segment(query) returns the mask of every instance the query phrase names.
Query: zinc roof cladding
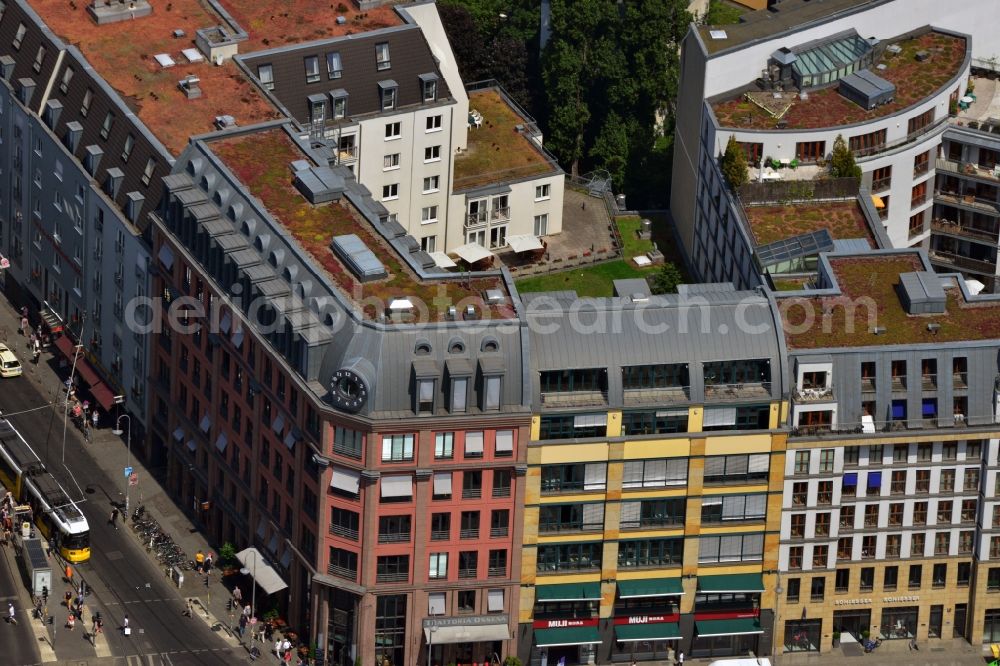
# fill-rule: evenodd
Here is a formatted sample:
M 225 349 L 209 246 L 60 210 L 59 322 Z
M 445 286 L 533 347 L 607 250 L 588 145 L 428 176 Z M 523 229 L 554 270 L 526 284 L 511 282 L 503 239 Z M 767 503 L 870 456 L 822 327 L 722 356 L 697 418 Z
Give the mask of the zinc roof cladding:
M 88 146 L 100 146 L 104 152 L 93 178 L 98 185 L 103 185 L 109 169 L 120 168 L 124 176 L 114 200 L 119 209 L 125 210 L 129 192 L 139 191 L 145 198 L 136 220 L 144 220 L 147 214 L 155 209 L 162 195 L 161 178 L 170 172 L 170 155 L 159 141 L 141 129 L 131 110 L 106 84 L 75 47 L 66 44 L 49 29 L 35 11 L 22 0 L 8 0 L 0 25 L 0 56 L 11 56 L 16 63 L 10 81 L 15 82 L 21 78 L 31 78 L 36 86 L 28 107 L 38 113 L 46 86 L 52 81 L 49 99 L 59 101 L 64 107 L 52 132 L 64 145 L 70 123 L 78 123 L 82 129 L 74 156 L 81 164 L 85 163 Z M 101 128 L 109 111 L 116 116 L 107 140 L 101 137 Z M 85 117 L 81 114 L 82 100 L 88 89 L 92 91 L 90 111 Z M 148 184 L 142 182 L 146 164 L 151 157 L 155 160 L 154 170 Z M 124 144 L 131 133 L 134 143 L 128 161 L 122 159 Z M 21 23 L 26 29 L 20 48 L 15 49 L 12 43 Z M 33 66 L 40 46 L 46 49 L 38 73 Z M 73 74 L 64 94 L 62 87 L 64 74 L 71 67 Z M 57 72 L 55 67 L 61 50 L 66 50 Z
M 792 67 L 801 75 L 813 75 L 831 71 L 836 71 L 858 61 L 873 49 L 869 42 L 858 35 L 856 31 L 852 29 L 832 36 L 797 46 L 790 49 L 798 56 Z
M 392 79 L 398 83 L 396 109 L 424 104 L 420 74 L 437 73 L 437 100 L 449 100 L 450 92 L 421 29 L 416 25 L 406 25 L 329 40 L 238 56 L 253 77 L 257 77 L 259 65 L 271 64 L 273 76 L 273 94 L 284 108 L 301 124 L 310 123 L 309 95 L 328 94 L 339 89 L 348 93 L 347 116 L 351 117 L 382 112 L 379 81 Z M 320 71 L 319 81 L 307 83 L 304 59 L 311 56 L 318 58 Z M 376 61 L 376 44 L 389 44 L 390 67 L 379 70 Z M 327 68 L 327 53 L 340 53 L 341 76 L 330 79 Z

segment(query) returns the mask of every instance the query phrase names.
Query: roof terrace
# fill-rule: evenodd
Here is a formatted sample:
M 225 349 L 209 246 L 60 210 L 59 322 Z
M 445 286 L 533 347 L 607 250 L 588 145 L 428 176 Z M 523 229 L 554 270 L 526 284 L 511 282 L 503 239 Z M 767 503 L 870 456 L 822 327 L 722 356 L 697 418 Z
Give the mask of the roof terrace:
M 252 51 L 364 32 L 401 24 L 401 20 L 391 4 L 362 11 L 357 9 L 353 0 L 331 3 L 327 6 L 308 2 L 289 2 L 285 0 L 216 0 L 239 24 L 249 35 L 243 51 Z
M 469 189 L 497 182 L 515 180 L 559 171 L 559 166 L 551 156 L 535 143 L 532 137 L 540 135 L 533 119 L 515 105 L 498 87 L 469 91 L 470 126 L 468 133 L 467 150 L 455 158 L 454 187 L 456 191 Z
M 482 296 L 487 289 L 504 289 L 502 280 L 495 277 L 432 281 L 419 279 L 346 199 L 322 205 L 311 205 L 294 186 L 289 163 L 307 158 L 279 127 L 270 130 L 211 141 L 210 148 L 263 205 L 290 233 L 297 242 L 328 275 L 330 279 L 346 296 L 362 306 L 367 317 L 374 318 L 379 312 L 370 302 L 360 303 L 366 299 L 386 303 L 401 297 L 420 302 L 427 307 L 431 321 L 443 319 L 447 307 L 467 298 L 482 305 Z M 388 278 L 360 283 L 330 248 L 331 238 L 354 233 L 372 251 L 388 272 Z M 508 317 L 514 314 L 508 305 L 490 306 L 491 317 Z
M 744 210 L 756 243 L 760 246 L 826 229 L 833 240 L 864 238 L 873 249 L 876 244 L 860 206 L 856 200 L 851 201 L 782 205 L 745 206 Z
M 819 296 L 807 291 L 789 300 L 779 300 L 788 345 L 793 348 L 819 348 L 957 342 L 995 339 L 1000 331 L 1000 299 L 974 297 L 970 303 L 956 286 L 945 288 L 944 313 L 910 315 L 900 296 L 901 274 L 930 270 L 917 252 L 888 252 L 864 256 L 829 256 L 831 273 L 827 281 L 833 284 L 834 294 Z M 881 333 L 875 334 L 874 327 L 879 327 Z
M 967 46 L 965 38 L 934 31 L 929 31 L 919 35 L 888 41 L 900 47 L 898 54 L 884 48 L 873 64 L 872 71 L 896 86 L 894 100 L 869 111 L 839 94 L 836 84 L 822 89 L 808 91 L 807 99 L 802 99 L 797 91 L 782 92 L 784 98 L 779 105 L 768 103 L 769 110 L 751 98 L 751 93 L 741 92 L 738 97 L 716 101 L 711 105 L 721 127 L 743 129 L 818 129 L 871 121 L 900 111 L 933 95 L 958 74 L 966 58 Z M 915 55 L 923 50 L 930 55 L 926 60 L 918 61 Z M 886 69 L 877 69 L 879 64 L 884 64 Z
M 231 115 L 243 126 L 279 117 L 278 113 L 238 71 L 230 61 L 218 68 L 207 60 L 190 64 L 181 51 L 195 48 L 196 30 L 224 24 L 223 20 L 198 0 L 173 0 L 165 5 L 158 5 L 150 15 L 130 21 L 96 25 L 86 11 L 87 2 L 68 3 L 64 0 L 29 0 L 32 7 L 52 30 L 66 42 L 76 45 L 95 69 L 124 99 L 168 150 L 177 156 L 187 144 L 190 136 L 211 131 L 216 116 Z M 188 99 L 177 83 L 188 75 L 200 78 L 201 98 Z M 154 57 L 166 53 L 177 64 L 163 68 Z M 174 38 L 174 30 L 184 30 L 183 38 Z

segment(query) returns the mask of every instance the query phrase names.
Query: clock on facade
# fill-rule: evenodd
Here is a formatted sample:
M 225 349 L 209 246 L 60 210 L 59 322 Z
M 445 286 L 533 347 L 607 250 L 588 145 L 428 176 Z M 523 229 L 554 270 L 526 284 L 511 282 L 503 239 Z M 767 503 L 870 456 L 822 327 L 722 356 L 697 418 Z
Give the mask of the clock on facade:
M 368 395 L 368 388 L 364 380 L 355 372 L 348 370 L 339 370 L 333 376 L 331 382 L 331 402 L 337 407 L 347 411 L 358 411 L 364 406 Z

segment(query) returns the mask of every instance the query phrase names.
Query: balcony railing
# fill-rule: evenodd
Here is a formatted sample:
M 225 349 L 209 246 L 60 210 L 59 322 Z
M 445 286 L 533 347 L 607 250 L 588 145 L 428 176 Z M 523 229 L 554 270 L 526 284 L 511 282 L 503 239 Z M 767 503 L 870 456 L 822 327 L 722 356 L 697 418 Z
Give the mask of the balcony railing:
M 962 194 L 954 191 L 944 190 L 935 190 L 935 197 L 936 201 L 954 205 L 959 205 L 976 210 L 981 211 L 994 216 L 1000 214 L 1000 204 L 994 199 L 990 199 L 978 197 L 973 194 Z
M 482 492 L 482 488 L 463 488 L 462 493 L 462 497 L 465 499 L 476 499 L 481 498 Z
M 406 582 L 408 579 L 408 572 L 378 572 L 376 578 L 376 582 Z
M 329 575 L 335 576 L 351 580 L 356 580 L 357 576 L 357 571 L 344 567 L 338 566 L 330 563 L 327 570 Z
M 608 397 L 607 391 L 572 391 L 570 392 L 545 392 L 541 393 L 541 401 L 544 406 L 551 407 L 572 407 L 602 405 L 607 405 Z
M 496 538 L 505 537 L 509 535 L 509 528 L 505 526 L 503 527 L 492 527 L 490 530 L 490 538 Z
M 355 541 L 359 539 L 359 534 L 358 530 L 338 525 L 330 525 L 329 531 L 331 535 L 340 536 Z
M 623 392 L 624 404 L 630 406 L 652 404 L 657 404 L 667 402 L 684 402 L 688 400 L 690 395 L 689 387 L 683 386 L 675 387 L 625 389 Z
M 508 486 L 504 486 L 502 487 L 494 487 L 492 490 L 492 498 L 503 498 L 511 496 L 511 488 Z
M 889 189 L 891 185 L 891 176 L 886 177 L 873 180 L 871 190 L 873 193 Z
M 995 181 L 1000 179 L 1000 165 L 994 165 L 989 167 L 983 166 L 977 164 L 947 159 L 936 159 L 936 170 L 941 171 L 975 177 Z
M 480 532 L 479 528 L 475 528 L 473 529 L 461 529 L 459 535 L 461 539 L 478 539 Z
M 970 270 L 991 276 L 995 275 L 996 268 L 996 264 L 995 260 L 991 262 L 971 258 L 940 250 L 930 250 L 929 254 L 932 261 L 942 264 L 950 265 Z
M 862 392 L 876 392 L 876 386 L 875 379 L 870 377 L 863 377 L 861 381 L 861 388 Z
M 921 377 L 922 390 L 935 390 L 937 387 L 937 375 L 932 373 L 923 373 Z
M 716 384 L 707 384 L 705 387 L 705 399 L 721 399 L 765 397 L 769 397 L 771 393 L 771 382 L 754 382 L 752 383 Z
M 928 194 L 925 192 L 915 196 L 911 196 L 911 208 L 919 206 L 925 203 L 928 199 Z
M 410 542 L 410 532 L 406 532 L 392 533 L 380 533 L 378 537 L 379 543 L 393 543 Z
M 1000 236 L 997 229 L 991 230 L 965 225 L 940 218 L 934 218 L 931 223 L 931 227 L 933 231 L 963 238 L 968 238 L 974 240 L 984 241 L 992 245 L 997 243 Z
M 450 530 L 431 530 L 431 540 L 435 541 L 450 540 Z
M 820 388 L 803 388 L 795 391 L 795 399 L 800 402 L 825 401 L 829 401 L 834 399 L 834 392 L 833 387 L 824 387 Z
M 337 148 L 337 154 L 338 162 L 341 163 L 348 162 L 356 160 L 358 151 L 357 146 L 342 146 Z
M 466 568 L 464 569 L 459 569 L 458 576 L 461 579 L 468 579 L 477 577 L 477 568 Z
M 501 578 L 506 576 L 506 567 L 488 567 L 488 577 L 493 578 Z
M 967 377 L 967 372 L 954 372 L 953 375 L 953 388 L 964 389 L 968 388 Z
M 914 168 L 913 173 L 914 178 L 918 177 L 928 172 L 930 168 L 930 161 L 929 159 L 919 163 L 915 164 Z

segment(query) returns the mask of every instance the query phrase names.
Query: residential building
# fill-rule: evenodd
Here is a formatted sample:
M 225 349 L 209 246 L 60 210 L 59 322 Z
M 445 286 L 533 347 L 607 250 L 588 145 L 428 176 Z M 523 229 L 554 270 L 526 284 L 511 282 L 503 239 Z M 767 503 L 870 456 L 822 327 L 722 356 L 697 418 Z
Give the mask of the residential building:
M 989 47 L 995 27 L 984 4 L 968 3 L 955 12 L 931 2 L 903 3 L 893 0 L 846 0 L 816 4 L 786 0 L 762 11 L 746 13 L 738 26 L 692 27 L 683 46 L 671 211 L 689 261 L 701 280 L 732 280 L 739 286 L 752 287 L 765 281 L 745 250 L 737 251 L 737 262 L 729 258 L 734 244 L 740 245 L 739 222 L 714 163 L 732 136 L 743 146 L 751 165 L 751 178 L 793 191 L 797 184 L 825 175 L 835 139 L 842 136 L 862 170 L 861 188 L 872 197 L 891 247 L 930 247 L 934 193 L 943 184 L 937 170 L 944 135 L 958 122 L 953 116 L 969 89 L 972 64 L 984 65 L 992 55 Z M 940 246 L 935 263 L 949 270 L 961 267 L 949 255 L 986 262 L 996 254 L 978 247 L 967 248 L 963 237 L 960 248 Z M 985 264 L 974 264 L 969 277 L 983 276 Z
M 993 642 L 997 636 L 990 593 L 998 550 L 994 548 L 997 460 L 998 445 L 996 367 L 999 351 L 1000 298 L 971 294 L 960 275 L 936 275 L 926 254 L 909 249 L 821 255 L 816 287 L 798 293 L 775 293 L 784 320 L 791 381 L 790 433 L 785 461 L 780 556 L 781 581 L 775 635 L 785 651 L 830 651 L 832 636 L 840 631 L 842 641 L 862 640 L 866 633 L 884 640 L 916 639 L 918 643 L 961 636 L 973 644 Z
M 419 241 L 425 252 L 450 251 L 470 242 L 495 251 L 507 246 L 506 236 L 559 234 L 561 227 L 564 173 L 542 145 L 542 135 L 534 120 L 494 82 L 483 82 L 467 93 L 433 2 L 399 6 L 395 25 L 331 39 L 256 51 L 235 59 L 268 97 L 292 119 L 303 136 L 327 149 L 338 164 L 344 164 L 387 210 L 389 216 Z
M 521 580 L 519 654 L 529 663 L 602 663 L 666 659 L 671 648 L 696 658 L 770 653 L 785 441 L 784 357 L 776 327 L 780 317 L 768 297 L 716 285 L 683 287 L 678 296 L 651 296 L 638 280 L 616 283 L 616 298 L 578 300 L 573 292 L 521 294 L 532 333 L 532 416 L 525 495 L 525 528 Z
M 164 313 L 203 324 L 184 334 L 164 328 L 156 345 L 156 436 L 169 450 L 168 488 L 186 505 L 198 506 L 198 516 L 213 539 L 256 548 L 263 566 L 273 569 L 289 593 L 278 605 L 293 623 L 307 623 L 331 661 L 388 658 L 394 663 L 442 662 L 511 653 L 519 577 L 523 464 L 531 414 L 521 386 L 522 344 L 508 281 L 502 273 L 449 274 L 420 259 L 410 236 L 398 237 L 383 210 L 346 168 L 299 143 L 293 126 L 276 123 L 194 140 L 165 181 L 169 194 L 153 228 L 158 266 L 155 289 L 164 295 Z

